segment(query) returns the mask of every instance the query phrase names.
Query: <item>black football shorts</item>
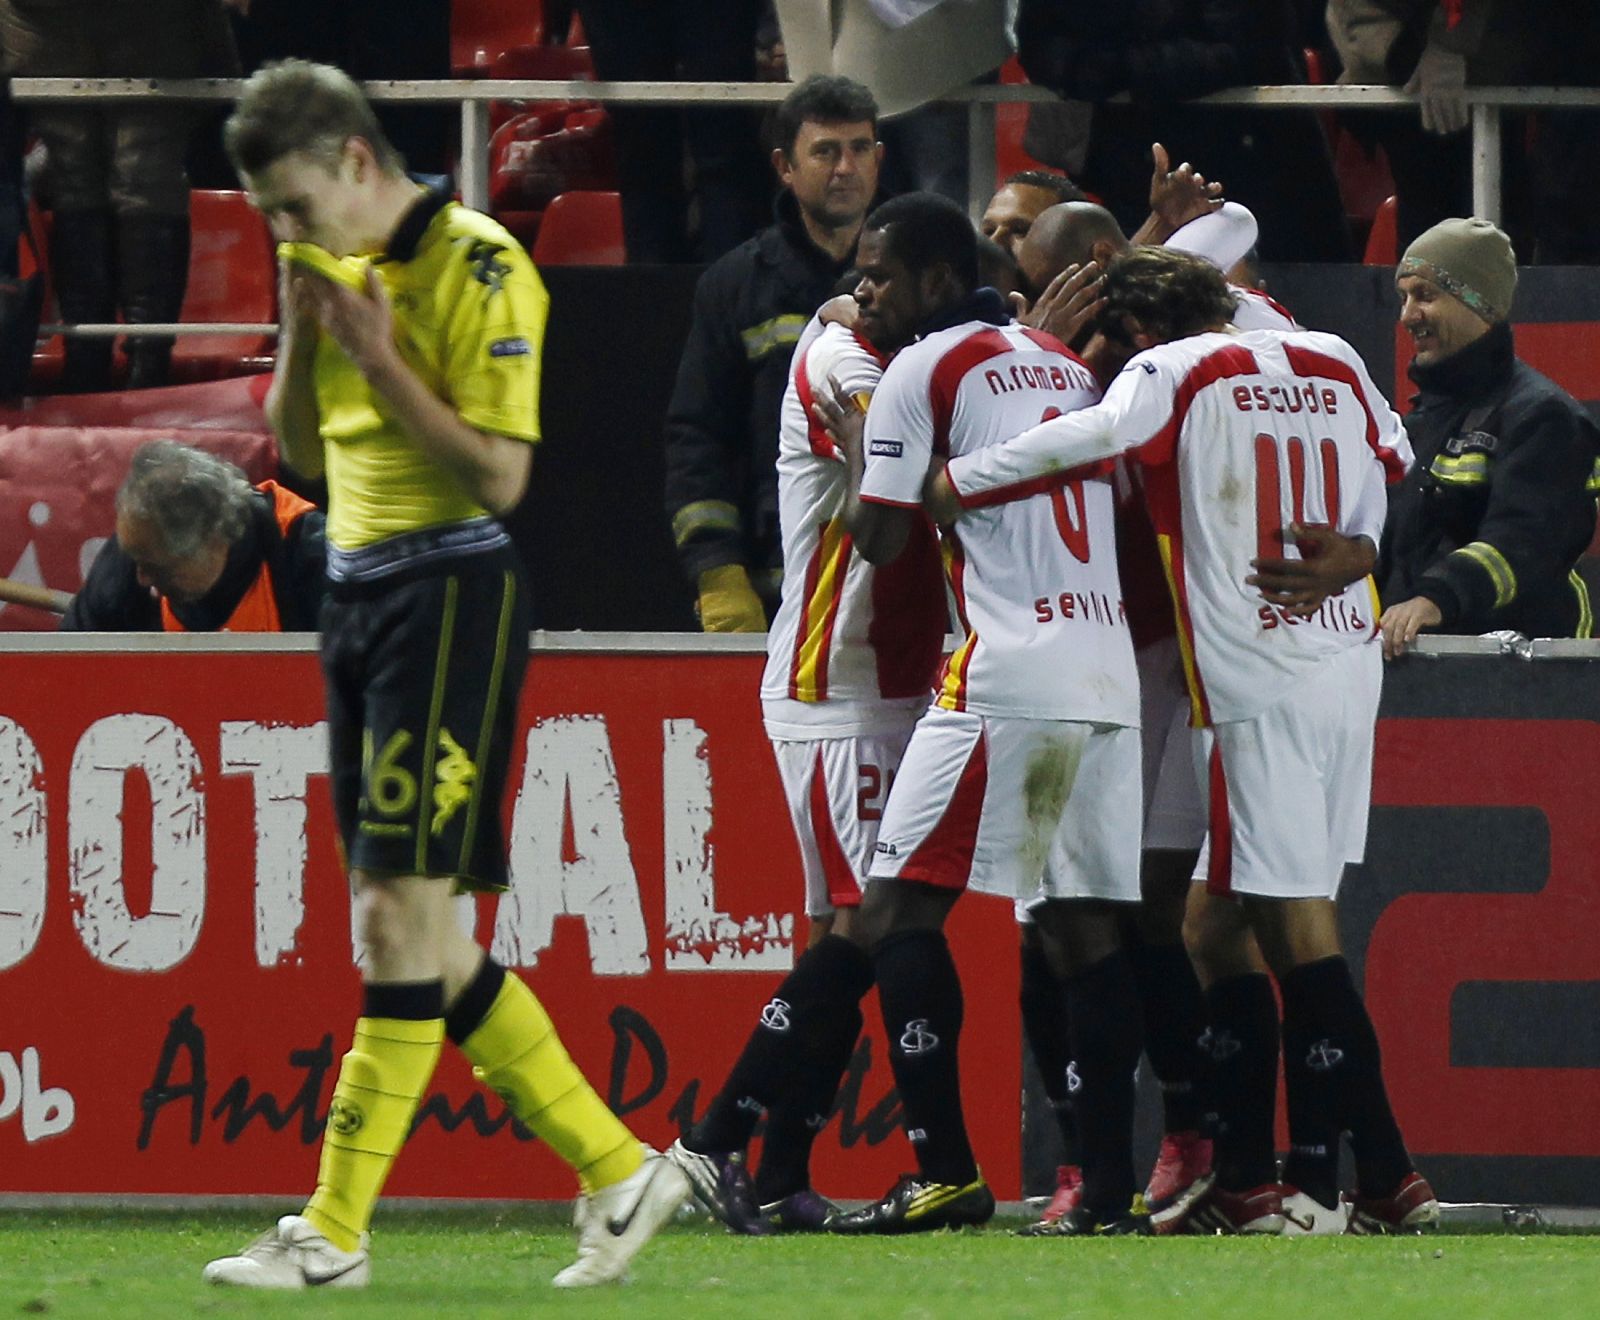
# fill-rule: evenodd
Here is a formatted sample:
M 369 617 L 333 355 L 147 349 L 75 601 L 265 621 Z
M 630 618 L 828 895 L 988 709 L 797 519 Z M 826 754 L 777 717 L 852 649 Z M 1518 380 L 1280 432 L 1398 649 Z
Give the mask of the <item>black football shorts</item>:
M 374 581 L 332 581 L 323 606 L 321 656 L 326 686 L 332 786 L 347 866 L 380 873 L 455 877 L 462 889 L 503 890 L 508 882 L 502 808 L 519 696 L 527 662 L 530 611 L 518 557 L 508 545 L 448 558 Z

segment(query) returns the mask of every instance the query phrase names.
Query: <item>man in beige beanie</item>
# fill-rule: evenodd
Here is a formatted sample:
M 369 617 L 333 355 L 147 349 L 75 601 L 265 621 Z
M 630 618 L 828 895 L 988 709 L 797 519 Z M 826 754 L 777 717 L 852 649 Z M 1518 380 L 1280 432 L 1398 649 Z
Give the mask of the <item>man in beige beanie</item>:
M 1590 637 L 1593 621 L 1587 589 L 1572 568 L 1594 534 L 1600 431 L 1570 394 L 1516 358 L 1509 315 L 1518 275 L 1508 236 L 1486 219 L 1446 219 L 1420 235 L 1407 249 L 1396 270 L 1401 325 L 1416 346 L 1409 374 L 1419 389 L 1405 423 L 1417 460 L 1410 473 L 1392 493 L 1377 573 L 1384 609 L 1380 622 L 1386 656 L 1402 654 L 1422 630 L 1466 635 L 1509 629 L 1531 637 Z

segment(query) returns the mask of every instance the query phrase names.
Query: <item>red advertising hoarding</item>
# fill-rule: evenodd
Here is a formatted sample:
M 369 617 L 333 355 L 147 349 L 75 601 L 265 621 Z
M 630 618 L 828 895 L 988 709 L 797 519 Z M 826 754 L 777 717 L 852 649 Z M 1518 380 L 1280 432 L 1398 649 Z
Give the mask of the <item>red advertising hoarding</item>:
M 14 637 L 0 663 L 0 1193 L 298 1193 L 312 1187 L 320 1128 L 360 995 L 327 789 L 321 685 L 315 656 L 300 639 L 134 639 L 141 651 L 87 649 L 104 640 Z M 507 810 L 513 889 L 499 900 L 461 898 L 461 918 L 544 999 L 579 1065 L 644 1139 L 663 1145 L 703 1110 L 804 934 L 799 866 L 756 699 L 759 655 L 696 653 L 537 651 L 524 697 Z M 979 1158 L 1000 1197 L 1019 1195 L 1019 1078 L 1015 937 L 1009 905 L 973 896 L 957 908 L 952 932 L 966 987 L 965 1098 Z M 449 1048 L 388 1190 L 397 1195 L 561 1198 L 573 1193 L 569 1171 L 516 1127 Z M 839 1196 L 875 1196 L 908 1164 L 875 1004 L 832 1122 L 819 1145 L 818 1184 Z

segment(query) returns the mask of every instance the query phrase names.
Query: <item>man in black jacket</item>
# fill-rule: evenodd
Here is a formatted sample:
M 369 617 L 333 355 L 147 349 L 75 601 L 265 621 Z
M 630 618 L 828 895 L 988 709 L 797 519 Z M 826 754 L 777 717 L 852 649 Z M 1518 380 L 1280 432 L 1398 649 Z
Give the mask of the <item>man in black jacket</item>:
M 59 626 L 65 631 L 315 631 L 323 592 L 325 564 L 324 515 L 308 503 L 270 481 L 252 489 L 243 471 L 225 460 L 167 439 L 140 446 L 116 498 L 116 534 L 100 550 Z
M 1397 269 L 1402 325 L 1417 347 L 1409 373 L 1420 390 L 1405 425 L 1416 455 L 1416 465 L 1392 495 L 1378 568 L 1384 612 L 1380 621 L 1387 656 L 1402 653 L 1422 630 L 1466 635 L 1508 629 L 1532 637 L 1589 637 L 1592 623 L 1589 593 L 1573 567 L 1594 535 L 1597 460 L 1600 456 L 1600 430 L 1570 394 L 1516 358 L 1508 314 L 1516 283 L 1515 259 L 1508 236 L 1485 219 L 1442 220 L 1411 243 Z
M 807 321 L 851 264 L 863 220 L 876 192 L 883 147 L 877 141 L 877 107 L 869 89 L 844 77 L 818 76 L 805 80 L 780 104 L 772 163 L 782 184 L 775 223 L 710 266 L 697 284 L 692 321 L 666 420 L 666 506 L 684 569 L 697 587 L 701 625 L 707 631 L 764 631 L 777 603 L 782 570 L 775 469 L 779 411 L 794 345 Z

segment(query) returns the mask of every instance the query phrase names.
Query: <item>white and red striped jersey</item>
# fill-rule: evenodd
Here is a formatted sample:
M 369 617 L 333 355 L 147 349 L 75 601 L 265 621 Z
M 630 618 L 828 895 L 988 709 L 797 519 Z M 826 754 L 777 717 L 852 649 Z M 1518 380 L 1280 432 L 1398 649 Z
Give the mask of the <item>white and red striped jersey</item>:
M 1174 635 L 1175 629 L 1172 607 L 1155 535 L 1151 526 L 1136 465 L 1130 467 L 1127 459 L 1119 459 L 1114 479 L 1117 497 L 1119 571 L 1135 647 L 1140 649 Z M 1302 329 L 1285 308 L 1262 292 L 1240 286 L 1229 286 L 1235 297 L 1234 325 L 1241 330 L 1267 329 L 1296 330 Z
M 1104 475 L 1067 481 L 1047 478 L 1030 498 L 980 510 L 944 540 L 946 572 L 966 638 L 947 661 L 939 683 L 936 705 L 993 716 L 1092 721 L 1137 727 L 1139 716 L 1137 680 L 1116 567 L 1111 485 Z M 1021 326 L 974 321 L 931 334 L 900 352 L 887 369 L 867 416 L 861 499 L 916 508 L 933 455 L 977 455 L 1042 419 L 1089 406 L 1100 394 L 1092 372 L 1053 337 Z
M 1127 453 L 1138 463 L 1175 606 L 1196 724 L 1248 719 L 1281 699 L 1308 668 L 1333 652 L 1373 641 L 1378 603 L 1370 579 L 1349 586 L 1306 621 L 1265 603 L 1246 582 L 1252 558 L 1297 554 L 1283 532 L 1291 521 L 1328 524 L 1345 534 L 1379 538 L 1386 510 L 1385 483 L 1400 479 L 1412 455 L 1400 420 L 1376 388 L 1355 350 L 1334 335 L 1304 331 L 1227 332 L 1197 334 L 1135 355 L 1097 406 L 1035 427 L 1004 444 L 952 461 L 948 472 L 964 504 L 981 505 L 1059 472 Z
M 832 377 L 852 396 L 873 394 L 883 373 L 882 359 L 869 343 L 841 325 L 822 326 L 814 317 L 799 340 L 780 412 L 778 490 L 785 569 L 780 607 L 768 636 L 768 656 L 760 691 L 768 735 L 787 738 L 838 737 L 871 733 L 927 706 L 949 619 L 935 534 L 927 520 L 919 521 L 903 554 L 893 564 L 877 569 L 855 553 L 841 518 L 849 484 L 843 458 L 811 415 L 812 394 Z

